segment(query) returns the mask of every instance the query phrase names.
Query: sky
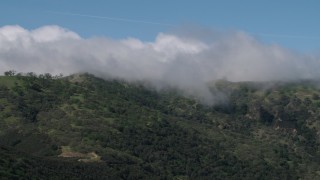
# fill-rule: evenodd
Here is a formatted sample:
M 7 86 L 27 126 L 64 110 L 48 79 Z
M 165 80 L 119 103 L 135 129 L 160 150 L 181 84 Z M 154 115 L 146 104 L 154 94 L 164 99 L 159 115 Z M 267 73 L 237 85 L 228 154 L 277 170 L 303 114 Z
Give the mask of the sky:
M 2 0 L 0 7 L 0 26 L 11 25 L 17 25 L 30 30 L 34 29 L 47 25 L 57 25 L 75 32 L 84 38 L 97 37 L 106 37 L 116 39 L 123 39 L 129 37 L 133 37 L 145 41 L 153 41 L 159 32 L 173 32 L 191 29 L 195 27 L 225 32 L 226 31 L 244 31 L 264 43 L 275 44 L 291 49 L 302 52 L 317 52 L 320 48 L 320 25 L 319 21 L 320 13 L 320 1 L 314 0 L 221 0 L 163 0 L 159 1 L 143 0 L 56 0 Z

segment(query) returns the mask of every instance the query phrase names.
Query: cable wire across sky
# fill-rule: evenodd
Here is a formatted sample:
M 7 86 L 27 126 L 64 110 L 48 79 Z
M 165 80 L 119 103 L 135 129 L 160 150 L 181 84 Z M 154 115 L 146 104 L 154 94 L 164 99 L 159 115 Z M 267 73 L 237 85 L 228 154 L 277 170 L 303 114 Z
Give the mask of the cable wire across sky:
M 48 13 L 64 15 L 72 16 L 76 16 L 90 18 L 103 19 L 113 21 L 118 21 L 134 23 L 139 23 L 155 25 L 167 26 L 171 27 L 175 27 L 175 25 L 167 23 L 158 22 L 154 22 L 141 20 L 133 19 L 123 18 L 115 17 L 101 16 L 85 14 L 72 13 L 68 12 L 50 11 L 45 11 Z

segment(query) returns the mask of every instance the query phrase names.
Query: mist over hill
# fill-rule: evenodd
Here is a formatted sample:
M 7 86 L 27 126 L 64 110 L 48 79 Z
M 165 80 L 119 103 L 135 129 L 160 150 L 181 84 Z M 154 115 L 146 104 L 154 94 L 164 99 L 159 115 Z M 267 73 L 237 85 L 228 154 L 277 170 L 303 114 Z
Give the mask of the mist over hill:
M 158 34 L 154 41 L 147 42 L 131 37 L 119 40 L 102 37 L 82 38 L 76 33 L 58 26 L 45 26 L 32 30 L 28 30 L 16 25 L 0 27 L 0 72 L 12 69 L 22 72 L 48 73 L 57 74 L 62 73 L 66 75 L 74 73 L 87 72 L 106 79 L 121 79 L 128 82 L 145 81 L 154 88 L 161 90 L 170 87 L 177 89 L 189 96 L 195 96 L 210 104 L 218 101 L 219 95 L 213 95 L 207 84 L 222 79 L 234 82 L 249 81 L 292 81 L 308 79 L 318 79 L 320 75 L 320 64 L 318 55 L 294 52 L 274 44 L 265 44 L 244 32 L 229 32 L 225 33 L 214 31 L 203 33 L 195 31 L 186 32 L 180 31 Z
M 205 33 L 194 30 L 159 33 L 154 41 L 147 42 L 131 37 L 119 40 L 106 37 L 83 38 L 73 31 L 54 25 L 28 30 L 16 25 L 0 27 L 0 72 L 6 75 L 0 77 L 0 177 L 13 178 L 73 178 L 96 179 L 107 177 L 113 179 L 205 179 L 319 179 L 320 145 L 320 91 L 319 87 L 320 63 L 318 55 L 295 52 L 274 44 L 266 44 L 243 32 L 219 32 L 210 30 Z

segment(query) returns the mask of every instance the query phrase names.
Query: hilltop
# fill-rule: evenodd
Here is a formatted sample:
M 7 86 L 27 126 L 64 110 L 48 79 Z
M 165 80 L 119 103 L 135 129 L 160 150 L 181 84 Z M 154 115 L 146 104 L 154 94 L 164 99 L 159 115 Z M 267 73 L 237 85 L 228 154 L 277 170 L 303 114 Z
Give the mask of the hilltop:
M 0 176 L 10 178 L 16 177 L 55 178 L 96 178 L 106 177 L 117 179 L 157 178 L 162 179 L 240 179 L 316 179 L 320 177 L 319 163 L 320 159 L 320 91 L 314 83 L 307 81 L 292 83 L 267 83 L 219 81 L 213 86 L 220 92 L 224 92 L 225 101 L 210 105 L 205 105 L 193 98 L 186 97 L 171 89 L 157 91 L 146 87 L 141 83 L 130 83 L 119 80 L 105 80 L 89 74 L 78 74 L 65 77 L 59 76 L 54 77 L 49 74 L 39 75 L 30 73 L 25 75 L 8 74 L 0 78 Z

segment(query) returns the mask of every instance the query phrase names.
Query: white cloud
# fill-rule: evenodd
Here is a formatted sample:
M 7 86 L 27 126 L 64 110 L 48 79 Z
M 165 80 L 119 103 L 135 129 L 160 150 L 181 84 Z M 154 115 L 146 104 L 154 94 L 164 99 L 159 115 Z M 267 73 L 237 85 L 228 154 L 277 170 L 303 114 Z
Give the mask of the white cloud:
M 67 74 L 82 72 L 89 72 L 102 77 L 121 78 L 129 81 L 144 80 L 149 82 L 158 88 L 170 86 L 182 90 L 186 93 L 213 100 L 205 83 L 223 78 L 232 81 L 262 81 L 281 80 L 288 81 L 309 78 L 319 78 L 320 74 L 318 70 L 320 66 L 319 57 L 292 52 L 276 45 L 267 45 L 242 32 L 236 32 L 225 35 L 210 41 L 203 41 L 204 37 L 197 38 L 161 33 L 156 37 L 154 42 L 144 42 L 135 38 L 131 38 L 120 40 L 114 40 L 106 38 L 95 38 L 83 39 L 76 33 L 57 26 L 46 26 L 33 30 L 27 30 L 19 26 L 5 26 L 0 28 L 0 72 L 12 69 L 22 72 L 51 73 L 56 74 L 60 73 Z
M 58 26 L 53 25 L 51 26 L 45 26 L 34 30 L 30 32 L 30 36 L 34 41 L 39 42 L 46 42 L 62 40 L 73 39 L 80 39 L 79 35 L 71 31 L 69 31 Z

